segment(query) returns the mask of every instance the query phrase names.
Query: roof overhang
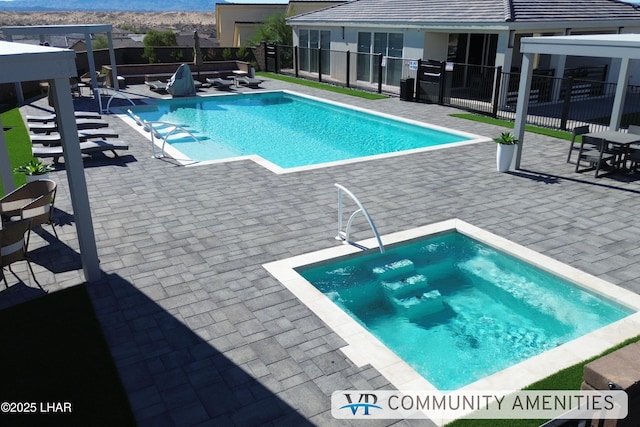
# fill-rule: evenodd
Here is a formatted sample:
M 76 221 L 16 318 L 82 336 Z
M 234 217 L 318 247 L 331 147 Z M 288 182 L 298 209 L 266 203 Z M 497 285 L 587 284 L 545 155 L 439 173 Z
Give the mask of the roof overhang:
M 0 83 L 9 83 L 27 81 L 49 80 L 55 78 L 75 77 L 77 73 L 75 62 L 76 54 L 74 50 L 51 47 L 0 41 L 0 79 Z
M 550 36 L 546 37 L 524 37 L 521 41 L 521 53 L 535 53 L 557 55 L 565 55 L 595 57 L 640 59 L 640 34 L 605 34 L 603 35 Z

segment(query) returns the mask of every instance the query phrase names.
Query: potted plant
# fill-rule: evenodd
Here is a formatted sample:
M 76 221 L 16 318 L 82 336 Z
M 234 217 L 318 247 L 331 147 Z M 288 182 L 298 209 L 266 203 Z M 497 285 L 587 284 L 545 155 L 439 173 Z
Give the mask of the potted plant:
M 51 165 L 44 165 L 40 159 L 33 158 L 26 163 L 17 167 L 12 170 L 16 173 L 24 173 L 26 177 L 27 182 L 42 179 L 48 179 L 48 173 L 55 170 Z
M 497 170 L 500 172 L 506 172 L 509 170 L 512 160 L 516 145 L 520 142 L 514 135 L 509 132 L 502 132 L 500 137 L 494 139 L 497 144 L 497 155 L 496 160 Z

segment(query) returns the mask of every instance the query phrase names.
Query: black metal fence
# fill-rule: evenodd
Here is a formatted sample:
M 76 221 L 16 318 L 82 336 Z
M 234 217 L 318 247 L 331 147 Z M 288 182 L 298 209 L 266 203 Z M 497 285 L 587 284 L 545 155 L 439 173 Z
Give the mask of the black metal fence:
M 398 93 L 401 79 L 415 78 L 416 72 L 414 64 L 417 60 L 384 56 L 380 54 L 375 54 L 314 48 L 306 48 L 278 45 L 265 45 L 266 71 L 295 76 L 326 83 L 376 92 Z
M 266 70 L 331 84 L 371 91 L 399 94 L 401 99 L 446 105 L 503 119 L 514 120 L 520 81 L 520 73 L 506 73 L 499 67 L 494 67 L 413 59 L 388 57 L 378 54 L 276 45 L 265 45 Z M 579 125 L 588 124 L 595 130 L 608 128 L 617 84 L 605 82 L 608 70 L 606 66 L 594 67 L 584 67 L 566 70 L 564 79 L 555 77 L 555 70 L 534 70 L 530 92 L 527 123 L 550 128 L 568 130 Z M 626 127 L 630 124 L 640 124 L 640 86 L 629 85 L 627 91 L 621 126 Z

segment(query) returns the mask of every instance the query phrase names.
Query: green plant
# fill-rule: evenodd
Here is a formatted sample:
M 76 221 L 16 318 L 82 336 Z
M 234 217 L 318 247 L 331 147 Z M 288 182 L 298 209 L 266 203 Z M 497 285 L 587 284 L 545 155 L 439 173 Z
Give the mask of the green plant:
M 519 141 L 514 135 L 509 132 L 502 132 L 500 136 L 500 137 L 494 139 L 496 143 L 506 145 L 515 145 L 519 143 Z
M 51 165 L 44 165 L 40 159 L 33 158 L 26 163 L 22 165 L 15 167 L 13 171 L 16 173 L 22 173 L 26 175 L 42 175 L 55 170 Z

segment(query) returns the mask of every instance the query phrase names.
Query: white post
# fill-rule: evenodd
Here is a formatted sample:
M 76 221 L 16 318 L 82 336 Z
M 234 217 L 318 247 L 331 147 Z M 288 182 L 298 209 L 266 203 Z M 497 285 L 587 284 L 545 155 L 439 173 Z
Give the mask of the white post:
M 58 124 L 62 143 L 64 159 L 79 243 L 80 252 L 85 278 L 88 282 L 99 280 L 101 275 L 92 220 L 80 146 L 77 127 L 75 120 L 69 77 L 50 80 L 50 84 L 58 119 Z
M 531 85 L 531 76 L 533 68 L 532 53 L 524 53 L 523 55 L 522 66 L 516 111 L 516 119 L 514 129 L 515 136 L 520 142 L 517 146 L 517 153 L 515 159 L 515 169 L 519 169 L 521 160 L 526 121 L 528 112 L 529 96 Z
M 2 180 L 4 194 L 7 194 L 12 191 L 15 187 L 12 170 L 9 159 L 8 151 L 4 134 L 4 130 L 0 130 L 0 176 Z M 3 129 L 1 119 L 0 121 L 0 129 Z
M 623 112 L 627 89 L 629 74 L 629 69 L 630 59 L 627 57 L 622 58 L 620 68 L 616 90 L 610 122 L 610 130 L 618 130 L 621 120 Z

